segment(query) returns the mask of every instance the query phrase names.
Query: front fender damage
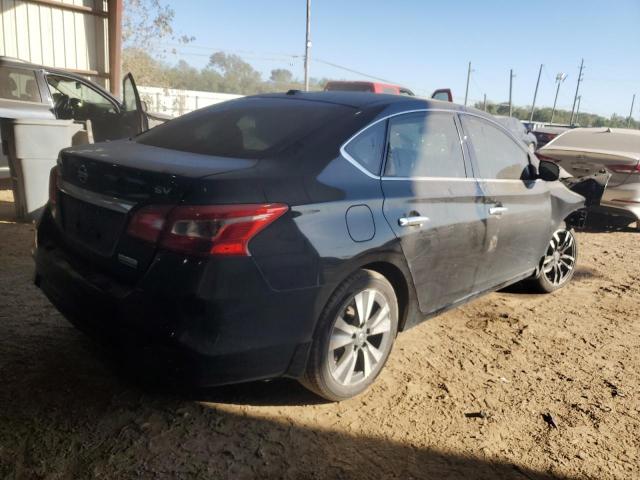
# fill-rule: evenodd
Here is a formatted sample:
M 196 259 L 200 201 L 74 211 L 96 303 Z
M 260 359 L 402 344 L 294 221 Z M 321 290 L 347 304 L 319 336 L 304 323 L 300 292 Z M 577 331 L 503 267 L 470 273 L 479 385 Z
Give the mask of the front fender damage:
M 550 190 L 552 201 L 552 213 L 554 222 L 557 226 L 563 221 L 570 227 L 581 227 L 585 224 L 588 209 L 599 205 L 611 175 L 609 174 L 599 173 L 579 178 L 575 177 L 562 178 L 559 182 L 555 182 L 550 186 Z

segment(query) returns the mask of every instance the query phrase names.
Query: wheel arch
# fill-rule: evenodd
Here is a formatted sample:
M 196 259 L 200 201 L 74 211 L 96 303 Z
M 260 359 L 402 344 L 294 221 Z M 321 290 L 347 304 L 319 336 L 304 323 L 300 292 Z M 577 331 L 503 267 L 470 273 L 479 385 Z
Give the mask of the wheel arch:
M 392 286 L 398 302 L 398 331 L 403 331 L 407 322 L 410 302 L 409 295 L 409 282 L 405 275 L 399 267 L 388 261 L 376 261 L 361 266 L 360 268 L 374 271 L 382 275 Z

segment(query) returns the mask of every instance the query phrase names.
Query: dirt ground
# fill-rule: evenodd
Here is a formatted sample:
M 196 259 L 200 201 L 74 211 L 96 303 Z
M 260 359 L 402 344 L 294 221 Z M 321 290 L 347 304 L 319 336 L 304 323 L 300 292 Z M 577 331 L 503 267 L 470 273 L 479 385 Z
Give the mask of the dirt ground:
M 288 479 L 353 478 L 464 478 L 471 479 L 640 478 L 640 232 L 579 232 L 580 267 L 572 284 L 553 295 L 531 295 L 515 291 L 495 293 L 423 324 L 399 336 L 389 362 L 374 386 L 360 397 L 340 403 L 324 403 L 290 380 L 263 382 L 190 393 L 149 392 L 116 372 L 103 353 L 64 320 L 31 282 L 33 268 L 30 253 L 35 227 L 10 221 L 10 197 L 0 192 L 0 337 L 0 479 L 165 478 L 281 478 Z

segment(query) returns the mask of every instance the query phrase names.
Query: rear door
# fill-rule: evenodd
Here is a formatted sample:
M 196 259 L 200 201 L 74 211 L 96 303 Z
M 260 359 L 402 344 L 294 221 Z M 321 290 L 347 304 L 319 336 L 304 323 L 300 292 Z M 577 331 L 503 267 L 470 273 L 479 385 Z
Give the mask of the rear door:
M 414 281 L 421 310 L 425 313 L 436 311 L 469 295 L 474 290 L 479 266 L 484 253 L 485 227 L 478 214 L 481 207 L 478 187 L 470 172 L 470 165 L 466 162 L 454 113 L 444 112 L 418 112 L 394 116 L 389 119 L 386 158 L 382 180 L 384 199 L 383 211 L 386 219 L 400 241 Z
M 482 271 L 482 283 L 491 288 L 535 269 L 543 255 L 551 234 L 551 202 L 549 190 L 545 182 L 535 179 L 529 156 L 523 145 L 496 123 L 476 115 L 460 114 L 461 122 L 469 147 L 477 180 L 483 194 L 481 214 L 487 226 L 487 237 L 489 241 Z

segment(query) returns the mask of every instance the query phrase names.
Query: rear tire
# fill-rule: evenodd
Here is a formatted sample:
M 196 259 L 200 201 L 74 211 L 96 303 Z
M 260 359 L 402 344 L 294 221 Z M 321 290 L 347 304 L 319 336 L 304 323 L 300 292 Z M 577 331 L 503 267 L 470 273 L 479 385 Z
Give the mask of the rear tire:
M 299 380 L 305 387 L 327 400 L 338 401 L 350 398 L 363 392 L 372 384 L 384 366 L 391 351 L 398 327 L 398 308 L 396 295 L 390 283 L 379 273 L 369 270 L 359 270 L 344 281 L 331 296 L 319 320 L 304 376 Z
M 564 287 L 573 277 L 577 263 L 578 255 L 578 246 L 573 229 L 568 229 L 564 226 L 555 231 L 548 245 L 545 255 L 541 260 L 540 272 L 538 276 L 528 281 L 528 284 L 535 290 L 542 293 L 550 293 Z

